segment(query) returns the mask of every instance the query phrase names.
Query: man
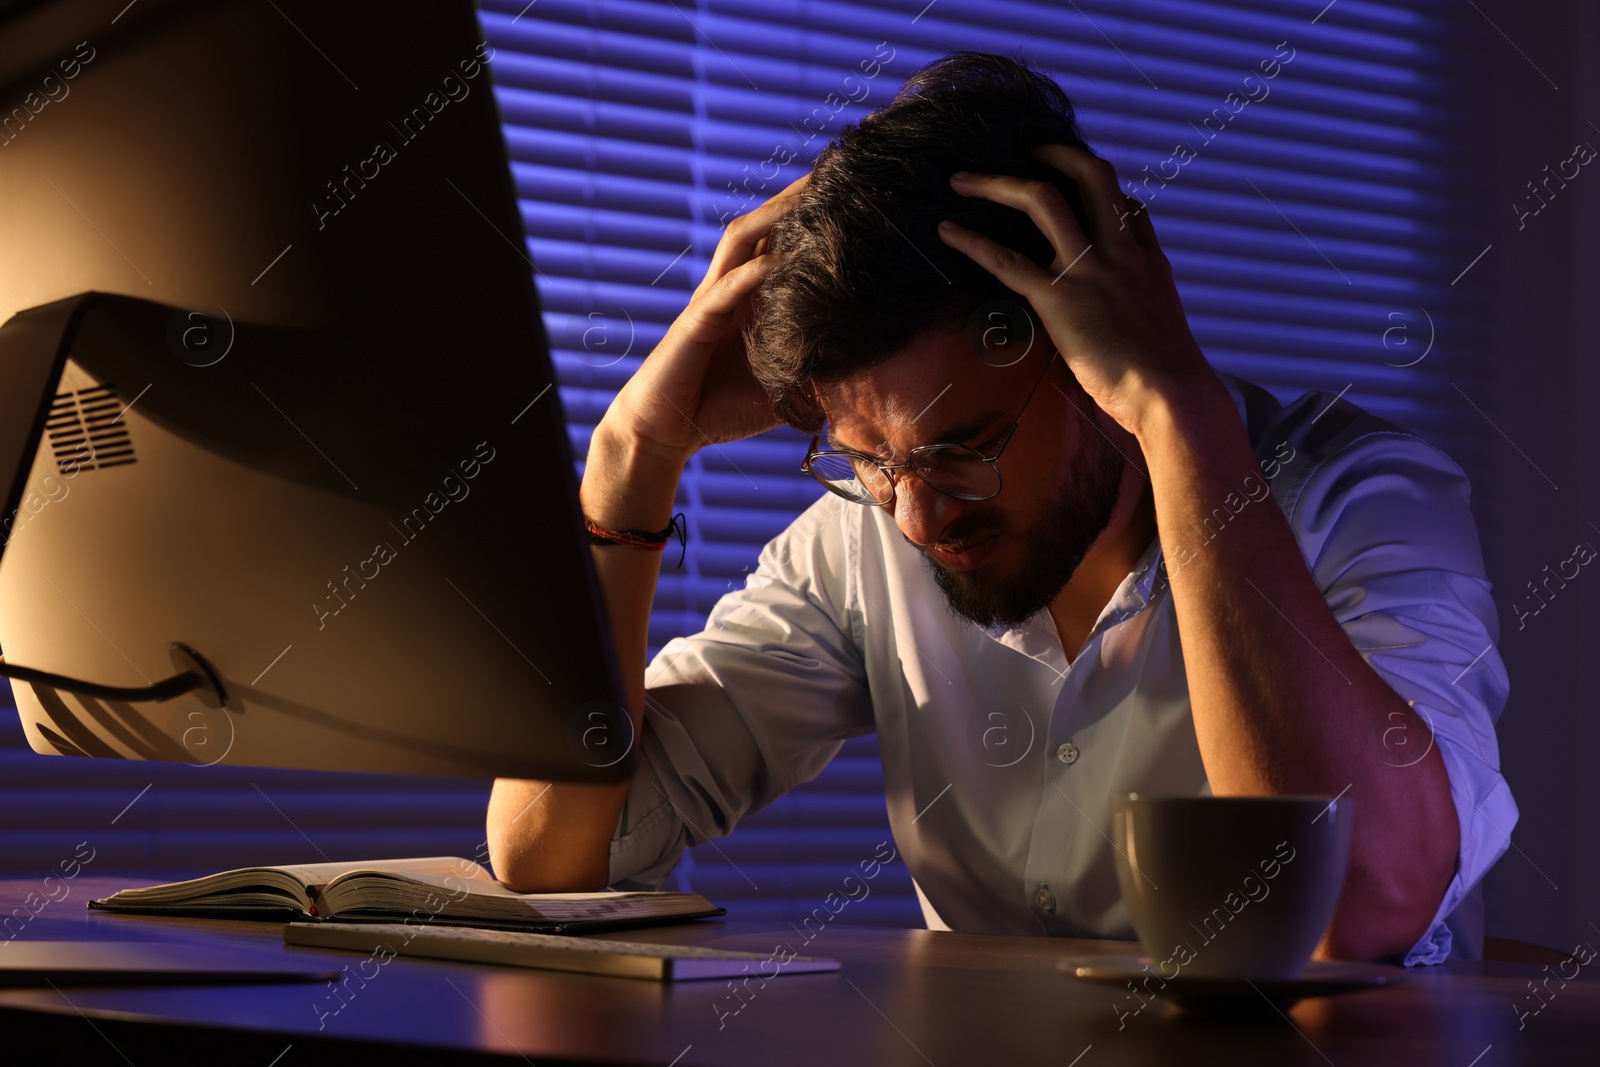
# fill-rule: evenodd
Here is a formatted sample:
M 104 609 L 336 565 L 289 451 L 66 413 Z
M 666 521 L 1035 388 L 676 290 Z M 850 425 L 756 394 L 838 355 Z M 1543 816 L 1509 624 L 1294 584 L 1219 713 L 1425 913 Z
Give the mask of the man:
M 580 498 L 591 524 L 615 542 L 595 549 L 643 757 L 632 783 L 606 788 L 499 781 L 488 812 L 493 863 L 508 884 L 532 891 L 659 883 L 687 844 L 729 832 L 740 818 L 817 774 L 850 735 L 879 733 L 891 825 L 931 926 L 978 931 L 1131 938 L 1106 832 L 1112 793 L 1313 794 L 1351 798 L 1356 814 L 1349 875 L 1320 956 L 1435 963 L 1482 940 L 1475 885 L 1504 848 L 1517 812 L 1500 773 L 1492 724 L 1507 696 L 1494 613 L 1460 469 L 1422 441 L 1331 396 L 1312 393 L 1285 408 L 1261 389 L 1213 371 L 1192 337 L 1150 218 L 1083 143 L 1066 95 L 1050 80 L 999 56 L 953 55 L 915 74 L 887 108 L 841 134 L 808 176 L 730 227 L 686 310 L 611 407 L 592 440 Z M 625 546 L 666 525 L 682 466 L 697 447 L 759 433 L 781 419 L 816 434 L 805 465 L 830 491 L 766 548 L 746 588 L 722 599 L 701 634 L 673 641 L 643 670 L 657 555 Z

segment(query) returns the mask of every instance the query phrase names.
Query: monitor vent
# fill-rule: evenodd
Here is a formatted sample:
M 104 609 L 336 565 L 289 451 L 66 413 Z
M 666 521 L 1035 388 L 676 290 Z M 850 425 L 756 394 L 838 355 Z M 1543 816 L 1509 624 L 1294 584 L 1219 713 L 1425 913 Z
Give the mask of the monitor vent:
M 88 469 L 115 467 L 136 462 L 127 423 L 121 418 L 126 407 L 117 396 L 113 385 L 100 385 L 95 387 L 60 393 L 54 399 L 46 426 L 46 434 L 58 468 L 64 475 L 71 476 Z

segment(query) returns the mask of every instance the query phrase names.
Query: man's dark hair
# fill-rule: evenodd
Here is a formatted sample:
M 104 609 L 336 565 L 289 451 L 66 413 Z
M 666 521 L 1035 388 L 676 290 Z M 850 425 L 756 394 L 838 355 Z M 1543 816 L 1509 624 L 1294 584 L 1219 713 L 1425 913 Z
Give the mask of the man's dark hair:
M 990 300 L 1026 302 L 971 259 L 940 241 L 936 226 L 947 217 L 1047 266 L 1056 256 L 1047 239 L 1024 213 L 989 201 L 959 196 L 947 182 L 958 169 L 1049 180 L 1060 190 L 1082 226 L 1085 213 L 1074 181 L 1028 154 L 1032 146 L 1056 142 L 1085 147 L 1069 97 L 1051 78 L 1007 57 L 978 53 L 956 53 L 930 63 L 912 74 L 887 107 L 848 127 L 820 154 L 799 200 L 774 226 L 767 244 L 785 257 L 756 291 L 745 336 L 752 370 L 771 398 L 779 419 L 806 431 L 818 430 L 825 420 L 811 384 L 839 381 L 886 359 L 930 326 L 959 327 Z

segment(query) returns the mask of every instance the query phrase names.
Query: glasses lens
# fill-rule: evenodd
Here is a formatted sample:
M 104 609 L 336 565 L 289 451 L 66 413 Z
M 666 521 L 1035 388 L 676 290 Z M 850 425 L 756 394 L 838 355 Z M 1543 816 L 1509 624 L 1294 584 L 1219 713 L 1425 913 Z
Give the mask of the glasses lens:
M 837 453 L 823 453 L 812 456 L 809 465 L 810 472 L 831 491 L 850 500 L 863 503 L 880 503 L 891 499 L 892 488 L 888 477 L 877 467 L 868 461 Z
M 995 496 L 1000 491 L 1000 476 L 994 464 L 987 461 L 976 451 L 963 445 L 939 446 L 912 455 L 912 467 L 928 484 L 947 495 L 966 500 L 984 500 Z

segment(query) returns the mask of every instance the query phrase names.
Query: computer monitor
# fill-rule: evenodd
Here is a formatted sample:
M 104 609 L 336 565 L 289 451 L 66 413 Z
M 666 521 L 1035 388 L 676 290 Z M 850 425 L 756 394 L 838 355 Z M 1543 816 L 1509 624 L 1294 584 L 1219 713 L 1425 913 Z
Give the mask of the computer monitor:
M 0 5 L 0 456 L 0 644 L 29 745 L 41 753 L 394 773 L 616 781 L 629 772 L 632 735 L 576 497 L 575 472 L 479 25 L 468 0 L 414 6 L 149 0 L 127 5 L 64 0 Z

